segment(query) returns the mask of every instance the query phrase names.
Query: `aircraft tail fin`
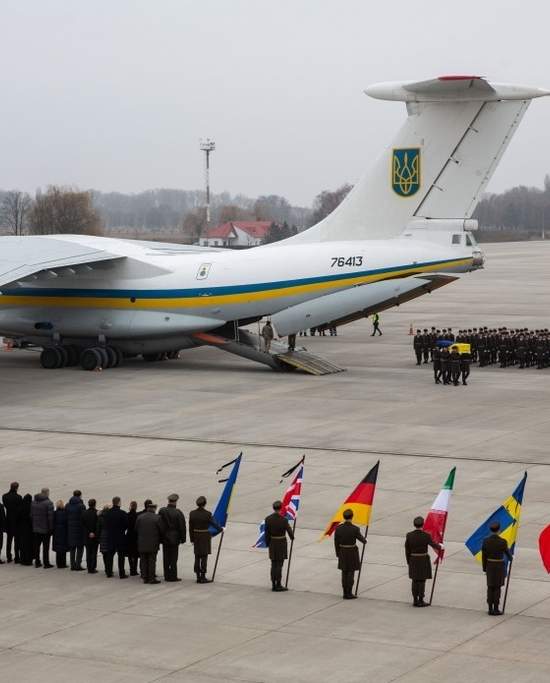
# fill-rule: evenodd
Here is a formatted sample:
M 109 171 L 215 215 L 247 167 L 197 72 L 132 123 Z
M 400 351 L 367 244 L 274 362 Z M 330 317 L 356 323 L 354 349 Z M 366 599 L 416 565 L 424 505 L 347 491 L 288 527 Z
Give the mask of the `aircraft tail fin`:
M 408 117 L 390 145 L 385 150 L 372 169 L 363 176 L 336 210 L 318 224 L 290 239 L 303 242 L 343 240 L 382 239 L 400 234 L 411 219 L 420 218 L 469 219 L 532 99 L 550 94 L 550 90 L 503 84 L 492 84 L 479 76 L 444 76 L 436 79 L 416 82 L 381 83 L 367 88 L 366 94 L 377 99 L 404 101 L 407 106 Z

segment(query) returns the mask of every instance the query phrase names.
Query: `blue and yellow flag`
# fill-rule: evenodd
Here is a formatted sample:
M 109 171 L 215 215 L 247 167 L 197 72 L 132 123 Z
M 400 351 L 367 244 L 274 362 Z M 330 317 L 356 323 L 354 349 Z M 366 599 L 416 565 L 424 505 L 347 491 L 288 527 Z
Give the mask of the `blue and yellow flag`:
M 232 469 L 228 477 L 220 480 L 220 483 L 226 483 L 213 513 L 214 518 L 221 527 L 225 527 L 227 522 L 228 515 L 228 511 L 233 491 L 234 486 L 236 482 L 242 457 L 242 452 L 238 457 L 222 466 L 217 472 L 217 474 L 226 467 L 233 465 Z M 220 532 L 211 525 L 210 530 L 211 535 L 213 536 Z
M 513 555 L 515 548 L 516 538 L 518 530 L 525 486 L 527 478 L 527 471 L 524 476 L 510 497 L 506 499 L 500 507 L 466 540 L 465 544 L 477 561 L 481 562 L 482 558 L 482 547 L 484 539 L 492 534 L 490 529 L 490 525 L 495 522 L 500 522 L 500 530 L 498 535 L 506 540 L 508 544 L 509 551 Z

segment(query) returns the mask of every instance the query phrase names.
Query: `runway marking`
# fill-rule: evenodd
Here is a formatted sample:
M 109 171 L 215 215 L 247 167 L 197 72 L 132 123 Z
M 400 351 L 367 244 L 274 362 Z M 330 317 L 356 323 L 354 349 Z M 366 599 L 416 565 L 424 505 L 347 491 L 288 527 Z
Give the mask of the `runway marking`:
M 531 460 L 519 460 L 499 458 L 487 458 L 448 454 L 374 450 L 344 447 L 317 446 L 304 444 L 289 444 L 281 442 L 274 442 L 240 441 L 188 436 L 164 436 L 126 433 L 79 431 L 41 428 L 11 427 L 0 425 L 0 431 L 13 432 L 22 432 L 92 437 L 100 437 L 118 439 L 132 439 L 186 443 L 198 443 L 244 447 L 273 448 L 320 452 L 348 453 L 370 455 L 381 455 L 403 457 L 447 460 L 511 464 L 534 466 L 550 466 L 550 462 Z

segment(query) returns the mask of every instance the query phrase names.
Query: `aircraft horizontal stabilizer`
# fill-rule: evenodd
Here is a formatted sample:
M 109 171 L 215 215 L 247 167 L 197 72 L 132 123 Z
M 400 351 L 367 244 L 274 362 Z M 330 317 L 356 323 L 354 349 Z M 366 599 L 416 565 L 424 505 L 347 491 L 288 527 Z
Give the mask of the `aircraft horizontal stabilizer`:
M 125 258 L 125 257 L 102 250 L 94 249 L 75 242 L 56 238 L 40 236 L 10 237 L 0 237 L 0 287 L 28 277 L 39 272 L 48 270 L 53 272 L 57 269 Z

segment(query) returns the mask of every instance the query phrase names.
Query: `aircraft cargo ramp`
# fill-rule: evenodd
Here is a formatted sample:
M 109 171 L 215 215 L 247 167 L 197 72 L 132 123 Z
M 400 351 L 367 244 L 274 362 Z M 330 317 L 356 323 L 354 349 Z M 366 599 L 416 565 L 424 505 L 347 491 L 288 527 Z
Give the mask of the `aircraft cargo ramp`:
M 211 333 L 197 333 L 192 336 L 198 345 L 207 345 L 216 347 L 222 350 L 269 366 L 277 371 L 283 371 L 300 370 L 306 373 L 318 376 L 342 372 L 344 369 L 327 360 L 303 350 L 289 351 L 285 345 L 274 340 L 271 345 L 271 352 L 262 351 L 260 337 L 245 330 L 239 329 L 235 339 Z

